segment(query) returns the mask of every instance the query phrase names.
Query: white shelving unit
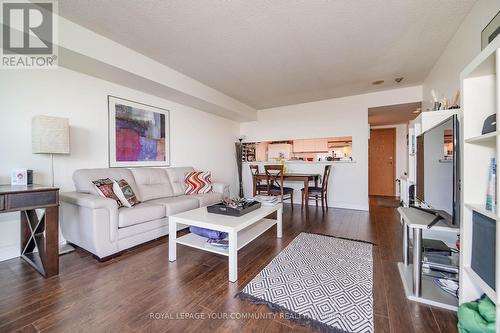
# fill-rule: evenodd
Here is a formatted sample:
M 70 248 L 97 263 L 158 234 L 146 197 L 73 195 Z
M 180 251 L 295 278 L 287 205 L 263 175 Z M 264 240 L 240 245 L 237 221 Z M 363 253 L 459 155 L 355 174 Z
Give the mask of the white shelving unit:
M 500 289 L 500 225 L 496 225 L 496 247 L 490 250 L 497 255 L 495 260 L 496 266 L 495 289 L 491 288 L 471 267 L 473 222 L 472 215 L 474 210 L 496 221 L 500 221 L 500 211 L 493 212 L 485 209 L 486 191 L 491 157 L 497 158 L 497 165 L 500 154 L 500 131 L 486 134 L 481 134 L 483 123 L 488 116 L 497 113 L 497 124 L 500 116 L 497 112 L 500 104 L 500 77 L 496 74 L 500 72 L 500 35 L 478 55 L 461 73 L 462 109 L 463 109 L 461 175 L 462 182 L 461 201 L 462 208 L 460 232 L 461 238 L 460 265 L 460 283 L 459 300 L 460 304 L 478 299 L 482 294 L 486 294 L 496 305 L 496 330 L 500 333 L 500 297 L 495 291 Z M 497 193 L 500 193 L 500 182 L 496 182 Z

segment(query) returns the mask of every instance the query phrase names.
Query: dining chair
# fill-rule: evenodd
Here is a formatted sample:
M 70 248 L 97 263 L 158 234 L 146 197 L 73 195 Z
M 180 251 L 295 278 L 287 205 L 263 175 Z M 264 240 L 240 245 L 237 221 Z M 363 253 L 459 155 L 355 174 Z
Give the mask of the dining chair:
M 249 165 L 250 170 L 252 175 L 253 183 L 253 191 L 254 195 L 257 194 L 267 194 L 267 185 L 261 183 L 261 180 L 260 180 L 256 177 L 259 176 L 259 166 L 257 165 Z
M 307 205 L 309 200 L 315 200 L 317 207 L 320 199 L 323 212 L 326 205 L 326 210 L 328 210 L 328 186 L 330 173 L 332 165 L 326 165 L 324 171 L 321 186 L 315 187 L 308 187 L 308 198 L 305 198 L 304 192 L 304 188 L 301 189 L 302 195 L 302 208 Z
M 281 196 L 281 203 L 284 200 L 290 199 L 293 208 L 293 188 L 287 187 L 284 186 L 284 169 L 283 165 L 265 165 L 264 167 L 266 175 L 267 185 L 267 191 L 268 195 Z

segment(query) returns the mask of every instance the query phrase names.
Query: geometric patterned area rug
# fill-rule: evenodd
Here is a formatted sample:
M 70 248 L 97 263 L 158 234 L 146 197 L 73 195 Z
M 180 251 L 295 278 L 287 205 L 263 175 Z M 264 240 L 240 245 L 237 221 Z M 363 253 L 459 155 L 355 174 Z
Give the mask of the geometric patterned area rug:
M 322 332 L 349 333 L 370 333 L 374 332 L 373 315 L 373 263 L 372 250 L 373 244 L 366 242 L 308 233 L 301 233 L 262 270 L 238 295 L 242 299 L 269 306 L 272 311 L 285 314 L 285 318 L 307 325 Z

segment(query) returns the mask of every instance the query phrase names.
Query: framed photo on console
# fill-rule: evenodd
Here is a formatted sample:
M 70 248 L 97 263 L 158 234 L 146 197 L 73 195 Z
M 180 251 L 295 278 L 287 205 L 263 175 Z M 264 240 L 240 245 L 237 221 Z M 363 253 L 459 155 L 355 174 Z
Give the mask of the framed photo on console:
M 108 95 L 108 108 L 109 118 L 108 129 L 109 141 L 109 167 L 117 167 L 166 166 L 170 166 L 170 142 L 169 111 L 164 109 Z

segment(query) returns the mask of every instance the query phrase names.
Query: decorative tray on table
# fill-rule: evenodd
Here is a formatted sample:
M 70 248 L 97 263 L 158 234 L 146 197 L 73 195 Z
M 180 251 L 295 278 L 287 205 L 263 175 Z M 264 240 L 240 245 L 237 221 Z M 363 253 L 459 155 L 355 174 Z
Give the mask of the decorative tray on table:
M 244 215 L 261 207 L 261 203 L 256 201 L 251 201 L 243 199 L 235 199 L 231 200 L 225 200 L 222 202 L 213 205 L 207 206 L 207 211 L 210 213 L 239 217 Z

